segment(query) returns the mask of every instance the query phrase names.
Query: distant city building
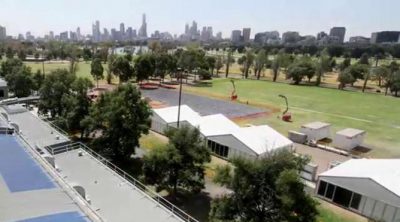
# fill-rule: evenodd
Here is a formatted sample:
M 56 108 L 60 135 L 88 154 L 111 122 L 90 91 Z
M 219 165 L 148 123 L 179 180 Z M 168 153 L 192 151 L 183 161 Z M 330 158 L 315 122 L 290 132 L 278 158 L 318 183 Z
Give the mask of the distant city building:
M 101 37 L 102 41 L 109 41 L 110 39 L 110 34 L 107 28 L 104 28 L 103 30 L 102 39 Z
M 368 44 L 370 42 L 370 38 L 365 37 L 361 36 L 353 36 L 355 37 L 350 37 L 349 39 L 349 43 L 360 44 Z
M 308 36 L 302 36 L 300 41 L 298 41 L 298 44 L 301 45 L 306 46 L 315 45 L 317 41 L 316 37 L 311 35 L 306 35 Z
M 54 33 L 55 32 L 51 31 L 49 33 L 49 38 L 50 40 L 54 40 Z
M 222 40 L 222 32 L 218 32 L 216 35 L 216 39 L 218 40 Z
M 69 40 L 74 41 L 78 41 L 77 34 L 74 32 L 70 31 L 69 34 Z
M 7 36 L 6 31 L 6 27 L 0 26 L 0 40 L 5 40 Z
M 21 41 L 25 40 L 25 39 L 23 34 L 19 34 L 17 38 L 20 42 Z
M 243 41 L 245 42 L 249 42 L 250 40 L 251 29 L 249 28 L 243 28 L 243 33 L 242 31 L 243 37 Z
M 200 40 L 205 42 L 209 41 L 213 38 L 212 27 L 203 27 L 200 38 Z
M 80 27 L 77 27 L 76 32 L 76 36 L 78 41 L 82 40 L 81 32 Z
M 290 32 L 287 32 L 283 33 L 282 38 L 282 43 L 285 44 L 296 43 L 301 39 L 300 36 L 298 32 L 288 31 Z
M 319 32 L 317 35 L 317 40 L 321 40 L 329 36 L 328 35 L 326 32 L 322 31 L 323 32 Z
M 146 14 L 143 14 L 142 19 L 142 24 L 139 30 L 139 34 L 138 32 L 139 38 L 147 38 L 147 29 Z
M 125 36 L 125 27 L 124 23 L 120 23 L 120 32 L 122 36 Z
M 383 32 L 378 32 L 372 33 L 370 41 L 370 43 L 374 44 L 385 43 L 397 43 L 399 42 L 400 32 L 398 31 L 381 31 Z
M 280 36 L 279 32 L 277 31 L 271 31 L 269 32 L 257 33 L 254 38 L 254 42 L 261 44 L 279 44 Z
M 68 31 L 64 31 L 66 32 L 61 32 L 60 35 L 60 41 L 68 41 Z
M 132 27 L 128 27 L 125 34 L 125 40 L 129 40 L 127 41 L 133 40 L 133 31 Z
M 231 40 L 233 43 L 237 43 L 241 42 L 242 36 L 241 30 L 233 30 L 231 36 Z
M 344 41 L 346 30 L 346 28 L 344 27 L 335 27 L 331 28 L 329 36 L 331 37 L 335 37 L 337 38 L 339 43 L 343 43 Z
M 97 42 L 101 41 L 100 23 L 98 20 L 94 23 L 96 24 L 92 24 L 92 40 L 93 42 Z

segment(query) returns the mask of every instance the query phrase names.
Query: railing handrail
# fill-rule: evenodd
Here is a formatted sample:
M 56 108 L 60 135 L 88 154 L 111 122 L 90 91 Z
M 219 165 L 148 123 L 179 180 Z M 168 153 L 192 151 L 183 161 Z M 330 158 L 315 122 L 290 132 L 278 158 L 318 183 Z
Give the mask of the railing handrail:
M 65 192 L 78 206 L 85 213 L 87 208 L 90 212 L 90 214 L 85 214 L 92 220 L 99 221 L 104 222 L 104 221 L 100 215 L 92 207 L 87 201 L 87 200 L 82 197 L 64 178 L 56 172 L 55 173 L 54 167 L 39 154 L 35 150 L 25 137 L 17 132 L 18 133 L 16 133 L 23 142 L 30 148 L 30 152 L 33 153 L 32 157 L 43 163 L 46 167 L 48 171 L 52 171 L 52 174 L 56 176 L 58 180 L 59 180 L 63 183 L 62 184 L 58 183 L 61 187 L 62 185 L 66 186 L 68 190 L 72 192 L 75 195 L 71 195 L 71 193 L 67 192 Z M 79 202 L 83 204 L 85 206 L 84 207 L 79 204 Z
M 84 144 L 80 142 L 74 142 L 76 143 L 66 144 L 57 147 L 50 147 L 52 155 L 56 155 L 59 153 L 53 153 L 54 150 L 61 151 L 62 154 L 63 149 L 67 152 L 73 150 L 81 148 L 91 155 L 95 159 L 100 163 L 104 165 L 112 170 L 126 180 L 135 187 L 141 189 L 142 193 L 154 201 L 160 204 L 175 215 L 181 219 L 187 222 L 200 222 L 188 214 L 178 207 L 144 184 L 135 178 L 130 175 L 120 168 Z

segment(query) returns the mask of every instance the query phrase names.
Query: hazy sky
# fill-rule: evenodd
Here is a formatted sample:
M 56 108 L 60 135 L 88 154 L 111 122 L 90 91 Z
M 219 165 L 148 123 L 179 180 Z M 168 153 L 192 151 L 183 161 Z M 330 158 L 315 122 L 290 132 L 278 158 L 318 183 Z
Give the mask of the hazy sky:
M 147 13 L 148 33 L 156 30 L 169 31 L 173 34 L 179 34 L 183 32 L 185 23 L 191 23 L 192 19 L 197 21 L 199 29 L 203 26 L 213 26 L 214 32 L 222 31 L 224 37 L 229 37 L 232 29 L 240 29 L 244 27 L 251 27 L 253 37 L 256 32 L 273 30 L 277 30 L 281 33 L 285 31 L 294 30 L 299 31 L 301 35 L 310 34 L 314 35 L 321 30 L 328 31 L 333 26 L 347 26 L 346 40 L 349 36 L 358 35 L 370 36 L 371 32 L 383 30 L 400 30 L 400 0 L 112 0 L 0 0 L 0 25 L 7 27 L 7 33 L 13 35 L 30 31 L 35 35 L 42 35 L 53 29 L 56 33 L 67 30 L 75 30 L 79 25 L 83 33 L 91 33 L 91 23 L 99 19 L 101 27 L 109 28 L 114 27 L 119 28 L 119 23 L 124 22 L 126 27 L 131 26 L 136 29 L 140 26 L 142 13 Z

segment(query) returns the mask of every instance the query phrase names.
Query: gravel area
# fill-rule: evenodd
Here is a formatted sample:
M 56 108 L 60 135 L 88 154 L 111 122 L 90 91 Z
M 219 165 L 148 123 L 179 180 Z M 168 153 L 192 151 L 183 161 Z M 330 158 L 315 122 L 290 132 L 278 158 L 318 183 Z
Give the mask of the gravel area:
M 251 115 L 259 113 L 266 112 L 267 110 L 242 104 L 221 100 L 200 96 L 184 93 L 182 93 L 182 104 L 186 104 L 201 115 L 223 114 L 229 118 L 233 118 Z M 172 106 L 178 105 L 179 91 L 161 88 L 154 90 L 142 90 L 142 95 L 156 101 L 160 101 Z

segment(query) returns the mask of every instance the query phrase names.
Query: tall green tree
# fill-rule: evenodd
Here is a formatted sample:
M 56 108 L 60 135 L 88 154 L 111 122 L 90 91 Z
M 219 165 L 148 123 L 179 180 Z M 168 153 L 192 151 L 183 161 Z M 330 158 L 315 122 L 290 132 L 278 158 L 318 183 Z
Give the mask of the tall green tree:
M 300 179 L 298 172 L 304 167 L 308 160 L 297 156 L 290 152 L 285 150 L 281 150 L 272 152 L 262 158 L 254 160 L 238 158 L 233 160 L 234 168 L 224 167 L 217 171 L 216 182 L 231 189 L 232 193 L 213 200 L 211 205 L 210 218 L 212 221 L 263 222 L 265 221 L 274 222 L 286 221 L 291 222 L 314 222 L 318 213 L 316 208 L 317 202 L 305 192 L 303 183 Z
M 226 56 L 224 60 L 226 70 L 225 71 L 225 77 L 228 78 L 229 72 L 229 71 L 231 64 L 235 62 L 235 59 L 233 57 L 233 53 L 231 49 L 228 49 L 227 52 Z
M 216 61 L 215 67 L 216 71 L 216 75 L 218 78 L 218 75 L 220 71 L 220 70 L 223 66 L 224 64 L 223 57 L 221 56 L 217 56 Z
M 332 70 L 331 63 L 332 65 L 332 60 L 326 48 L 321 53 L 316 64 L 317 77 L 316 82 L 316 86 L 319 86 L 321 83 L 322 78 L 326 72 L 328 72 Z
M 128 60 L 124 57 L 120 57 L 122 56 L 118 57 L 117 57 L 113 63 L 113 70 L 115 75 L 119 77 L 120 83 L 125 82 L 126 82 L 130 79 L 135 76 L 134 68 Z
M 98 88 L 98 84 L 99 80 L 104 78 L 103 71 L 104 73 L 104 69 L 103 67 L 100 59 L 98 58 L 96 58 L 92 61 L 91 66 L 91 74 L 96 81 L 97 85 L 97 89 Z
M 136 78 L 137 82 L 141 82 L 141 81 L 149 79 L 150 76 L 153 76 L 156 70 L 156 60 L 154 55 L 152 54 L 142 54 L 135 59 L 135 67 L 134 69 L 136 74 Z M 163 61 L 160 60 L 159 63 L 160 65 L 161 63 L 164 65 Z M 165 68 L 160 66 L 158 67 L 163 69 Z
M 316 69 L 314 65 L 311 60 L 312 59 L 306 58 L 302 58 L 300 59 L 289 66 L 287 74 L 287 78 L 293 80 L 295 85 L 297 85 L 302 81 L 304 77 L 306 77 L 310 80 L 314 76 Z
M 72 91 L 72 84 L 75 80 L 76 76 L 65 69 L 56 69 L 58 70 L 51 71 L 46 77 L 43 82 L 43 84 L 39 92 L 40 96 L 39 107 L 39 113 L 49 113 L 54 118 L 58 116 L 62 116 L 67 108 L 65 102 Z
M 267 52 L 263 49 L 261 49 L 257 54 L 254 61 L 254 74 L 257 76 L 257 80 L 259 80 L 261 75 L 261 71 L 266 67 L 269 62 L 268 56 Z
M 115 68 L 114 69 L 115 64 L 114 63 L 116 59 L 116 55 L 112 54 L 110 54 L 107 59 L 107 63 L 106 72 L 107 73 L 106 78 L 108 84 L 111 84 L 112 83 L 112 79 Z
M 151 120 L 150 121 L 151 112 L 150 108 L 146 101 L 142 99 L 140 92 L 136 87 L 129 83 L 118 86 L 116 90 L 102 94 L 96 103 L 91 107 L 89 117 L 84 121 L 88 124 L 87 131 L 89 133 L 93 133 L 97 132 L 101 135 L 93 140 L 93 145 L 97 151 L 114 162 L 119 165 L 123 165 L 131 160 L 131 156 L 135 153 L 135 148 L 139 146 L 139 139 L 142 134 L 147 134 L 150 126 Z
M 5 78 L 8 84 L 10 91 L 14 92 L 15 96 L 18 97 L 26 97 L 30 95 L 32 90 L 34 89 L 34 82 L 32 76 L 31 68 L 24 65 L 21 66 L 12 70 L 12 73 L 6 74 Z
M 83 55 L 83 60 L 87 63 L 88 61 L 92 59 L 92 51 L 88 48 L 84 48 L 83 51 L 82 57 Z
M 167 146 L 151 151 L 144 159 L 143 172 L 144 172 L 146 183 L 157 185 L 159 189 L 167 189 L 176 194 L 179 187 L 193 192 L 199 192 L 204 186 L 204 180 L 205 164 L 211 160 L 209 151 L 201 137 L 199 129 L 183 125 L 179 129 L 175 129 L 168 132 L 169 142 Z
M 207 67 L 208 65 L 208 70 L 210 71 L 211 75 L 214 75 L 214 70 L 216 66 L 216 58 L 213 56 L 208 56 L 204 59 L 206 59 Z
M 340 83 L 338 87 L 339 89 L 343 90 L 347 83 L 348 84 L 353 84 L 356 80 L 353 75 L 350 66 L 339 73 L 337 80 Z

